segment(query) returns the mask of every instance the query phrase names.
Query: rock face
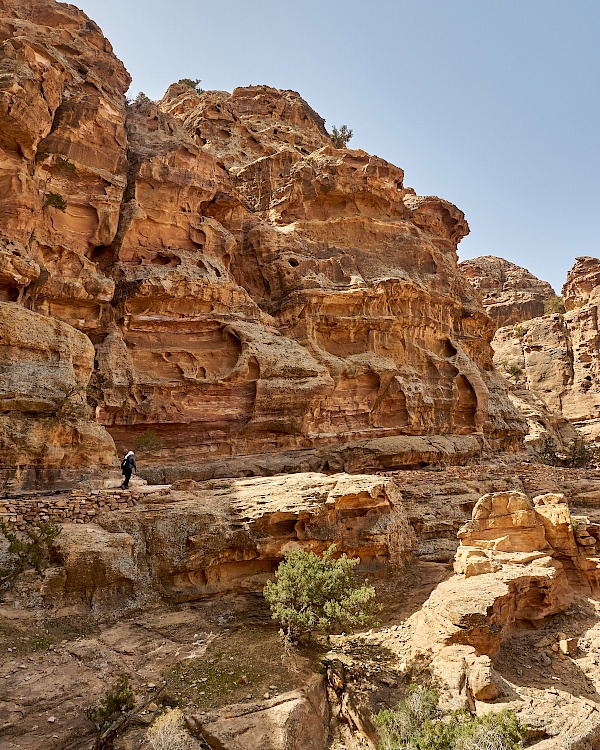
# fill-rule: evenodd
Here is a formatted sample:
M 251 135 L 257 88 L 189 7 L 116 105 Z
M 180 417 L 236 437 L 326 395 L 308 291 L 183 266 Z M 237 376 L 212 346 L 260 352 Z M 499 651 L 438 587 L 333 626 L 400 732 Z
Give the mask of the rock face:
M 463 215 L 454 205 L 435 197 L 420 197 L 404 185 L 403 170 L 363 151 L 334 148 L 321 119 L 297 93 L 264 86 L 200 94 L 183 85 L 172 85 L 161 102 L 124 105 L 130 78 L 95 24 L 74 7 L 49 0 L 1 0 L 0 147 L 3 153 L 0 186 L 0 297 L 9 303 L 62 321 L 86 333 L 96 348 L 95 370 L 86 396 L 121 450 L 150 427 L 158 433 L 163 449 L 152 460 L 166 468 L 228 462 L 236 457 L 306 451 L 395 437 L 480 435 L 498 445 L 516 445 L 524 428 L 491 364 L 493 327 L 456 265 L 456 245 L 469 230 Z
M 47 585 L 48 595 L 68 603 L 87 602 L 97 607 L 131 603 L 144 596 L 151 598 L 159 595 L 173 601 L 186 601 L 219 593 L 260 588 L 288 550 L 298 547 L 320 553 L 333 544 L 351 556 L 360 556 L 363 568 L 377 570 L 389 563 L 400 568 L 410 559 L 417 541 L 407 519 L 400 495 L 391 479 L 372 476 L 298 474 L 275 478 L 231 480 L 226 484 L 206 483 L 191 489 L 174 489 L 170 496 L 155 503 L 97 516 L 93 525 L 66 524 L 59 538 L 59 553 L 63 567 L 52 574 Z
M 86 390 L 94 365 L 94 349 L 87 336 L 64 323 L 6 302 L 0 302 L 0 470 L 4 486 L 39 483 L 44 484 L 67 467 L 80 467 L 73 471 L 80 480 L 87 468 L 111 465 L 114 454 L 114 443 L 103 428 L 92 420 L 91 408 L 86 402 Z
M 410 658 L 413 664 L 429 670 L 435 683 L 454 696 L 455 705 L 495 699 L 503 692 L 502 681 L 495 672 L 491 660 L 498 655 L 504 639 L 516 624 L 529 625 L 564 610 L 579 591 L 597 592 L 599 558 L 594 554 L 598 540 L 589 533 L 597 528 L 571 518 L 564 494 L 548 493 L 531 499 L 523 493 L 511 491 L 488 494 L 480 498 L 473 511 L 472 518 L 459 532 L 460 544 L 454 565 L 456 575 L 438 585 L 420 611 L 411 617 L 412 638 Z
M 556 295 L 550 284 L 537 278 L 527 270 L 501 258 L 492 256 L 483 256 L 463 261 L 458 266 L 467 280 L 481 295 L 485 310 L 499 327 L 516 324 L 523 321 L 544 315 L 544 303 Z
M 286 750 L 324 750 L 327 746 L 329 723 L 327 698 L 322 676 L 314 675 L 306 687 L 268 700 L 265 707 L 261 710 L 250 713 L 246 705 L 228 706 L 224 717 L 203 725 L 200 731 L 204 739 L 213 747 L 218 747 L 224 750 L 256 750 L 260 748 L 286 748 Z
M 66 476 L 70 467 L 80 476 L 84 469 L 105 466 L 115 458 L 113 440 L 95 421 L 85 395 L 94 365 L 94 348 L 83 332 L 99 327 L 102 307 L 114 294 L 114 282 L 100 271 L 90 257 L 94 246 L 110 241 L 117 226 L 126 170 L 123 95 L 131 80 L 97 26 L 75 7 L 55 2 L 6 2 L 0 2 L 0 257 L 0 296 L 3 333 L 0 354 L 2 373 L 2 469 L 11 483 L 29 485 Z
M 563 289 L 566 313 L 548 315 L 520 324 L 518 328 L 506 327 L 497 331 L 493 344 L 495 351 L 494 361 L 500 368 L 516 374 L 523 383 L 553 411 L 574 423 L 586 435 L 595 438 L 600 435 L 600 360 L 598 356 L 600 336 L 598 326 L 598 306 L 600 302 L 600 261 L 592 257 L 578 258 Z

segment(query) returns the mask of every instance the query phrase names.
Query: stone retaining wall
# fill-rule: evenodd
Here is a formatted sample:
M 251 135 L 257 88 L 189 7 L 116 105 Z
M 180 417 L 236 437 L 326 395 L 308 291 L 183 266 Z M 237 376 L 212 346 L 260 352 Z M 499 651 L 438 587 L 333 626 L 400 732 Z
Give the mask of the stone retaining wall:
M 0 520 L 14 524 L 20 527 L 30 523 L 42 523 L 50 521 L 80 523 L 92 522 L 97 515 L 105 512 L 124 509 L 143 503 L 146 495 L 133 491 L 109 490 L 98 490 L 87 492 L 77 490 L 72 492 L 54 496 L 23 496 L 15 498 L 0 499 Z

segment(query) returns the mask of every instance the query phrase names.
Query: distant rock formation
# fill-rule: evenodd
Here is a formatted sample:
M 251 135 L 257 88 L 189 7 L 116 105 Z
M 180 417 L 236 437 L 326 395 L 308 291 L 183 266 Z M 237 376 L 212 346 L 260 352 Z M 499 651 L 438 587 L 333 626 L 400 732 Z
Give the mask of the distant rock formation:
M 588 256 L 577 259 L 567 278 L 563 291 L 566 313 L 548 315 L 524 322 L 515 327 L 506 327 L 497 331 L 493 344 L 496 364 L 523 383 L 553 411 L 568 419 L 586 435 L 593 438 L 600 437 L 600 334 L 598 320 L 600 297 L 600 260 Z
M 459 268 L 472 286 L 480 292 L 485 310 L 496 323 L 497 327 L 511 325 L 544 315 L 544 305 L 546 301 L 557 295 L 550 284 L 537 278 L 527 270 L 504 259 L 492 256 L 482 256 L 477 258 L 465 260 L 459 263 Z
M 404 184 L 403 170 L 360 150 L 335 149 L 319 115 L 296 93 L 261 86 L 199 94 L 183 84 L 172 85 L 160 102 L 125 103 L 130 78 L 96 24 L 73 6 L 49 0 L 0 0 L 2 82 L 0 88 L 0 298 L 11 307 L 60 321 L 88 337 L 97 352 L 86 399 L 122 451 L 149 428 L 156 430 L 163 449 L 152 456 L 152 464 L 176 468 L 231 463 L 231 473 L 247 471 L 234 462 L 240 457 L 295 453 L 294 467 L 302 469 L 304 451 L 320 450 L 319 468 L 328 468 L 328 446 L 360 446 L 387 439 L 446 436 L 458 440 L 476 435 L 496 446 L 518 446 L 524 427 L 491 363 L 493 326 L 457 265 L 456 246 L 469 230 L 462 212 L 444 199 L 418 196 Z M 418 449 L 407 444 L 407 459 L 394 448 L 386 453 L 388 466 L 420 463 Z M 21 467 L 49 465 L 47 459 L 23 446 L 12 459 Z M 99 467 L 113 458 L 110 440 L 105 434 L 103 454 L 92 458 Z M 62 460 L 64 466 L 79 464 L 81 454 L 68 448 Z M 30 406 L 12 401 L 11 419 L 19 420 Z M 8 370 L 21 364 L 13 352 L 2 364 Z

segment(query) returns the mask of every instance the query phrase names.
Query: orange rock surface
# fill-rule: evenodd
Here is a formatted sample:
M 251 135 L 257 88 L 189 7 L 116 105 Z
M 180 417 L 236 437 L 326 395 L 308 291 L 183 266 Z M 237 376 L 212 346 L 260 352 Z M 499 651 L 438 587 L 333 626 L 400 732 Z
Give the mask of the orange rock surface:
M 94 372 L 87 393 L 98 423 L 106 427 L 122 451 L 150 427 L 158 433 L 163 450 L 151 458 L 154 464 L 176 467 L 231 462 L 231 473 L 243 471 L 233 463 L 238 457 L 294 453 L 293 468 L 302 470 L 303 451 L 321 450 L 317 467 L 327 467 L 330 448 L 401 437 L 409 440 L 403 452 L 393 445 L 375 467 L 420 462 L 412 436 L 478 437 L 500 447 L 518 445 L 524 426 L 492 366 L 492 323 L 457 267 L 456 245 L 469 230 L 462 212 L 442 198 L 416 196 L 404 183 L 403 170 L 363 151 L 334 148 L 320 116 L 296 93 L 262 86 L 199 94 L 184 85 L 172 85 L 159 103 L 124 104 L 130 78 L 96 25 L 76 8 L 49 0 L 0 0 L 1 63 L 4 73 L 0 85 L 0 296 L 7 304 L 62 321 L 87 335 L 96 348 Z M 25 450 L 18 461 L 31 461 Z

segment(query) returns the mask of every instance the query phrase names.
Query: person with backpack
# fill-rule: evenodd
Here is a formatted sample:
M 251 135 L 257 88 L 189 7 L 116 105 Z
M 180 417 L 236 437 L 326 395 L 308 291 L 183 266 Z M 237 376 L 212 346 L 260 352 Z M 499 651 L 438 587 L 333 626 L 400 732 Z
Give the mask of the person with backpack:
M 133 451 L 129 451 L 125 456 L 121 464 L 121 469 L 124 476 L 124 480 L 121 485 L 121 489 L 129 489 L 129 481 L 131 477 L 133 469 L 137 472 L 137 468 L 135 460 Z

